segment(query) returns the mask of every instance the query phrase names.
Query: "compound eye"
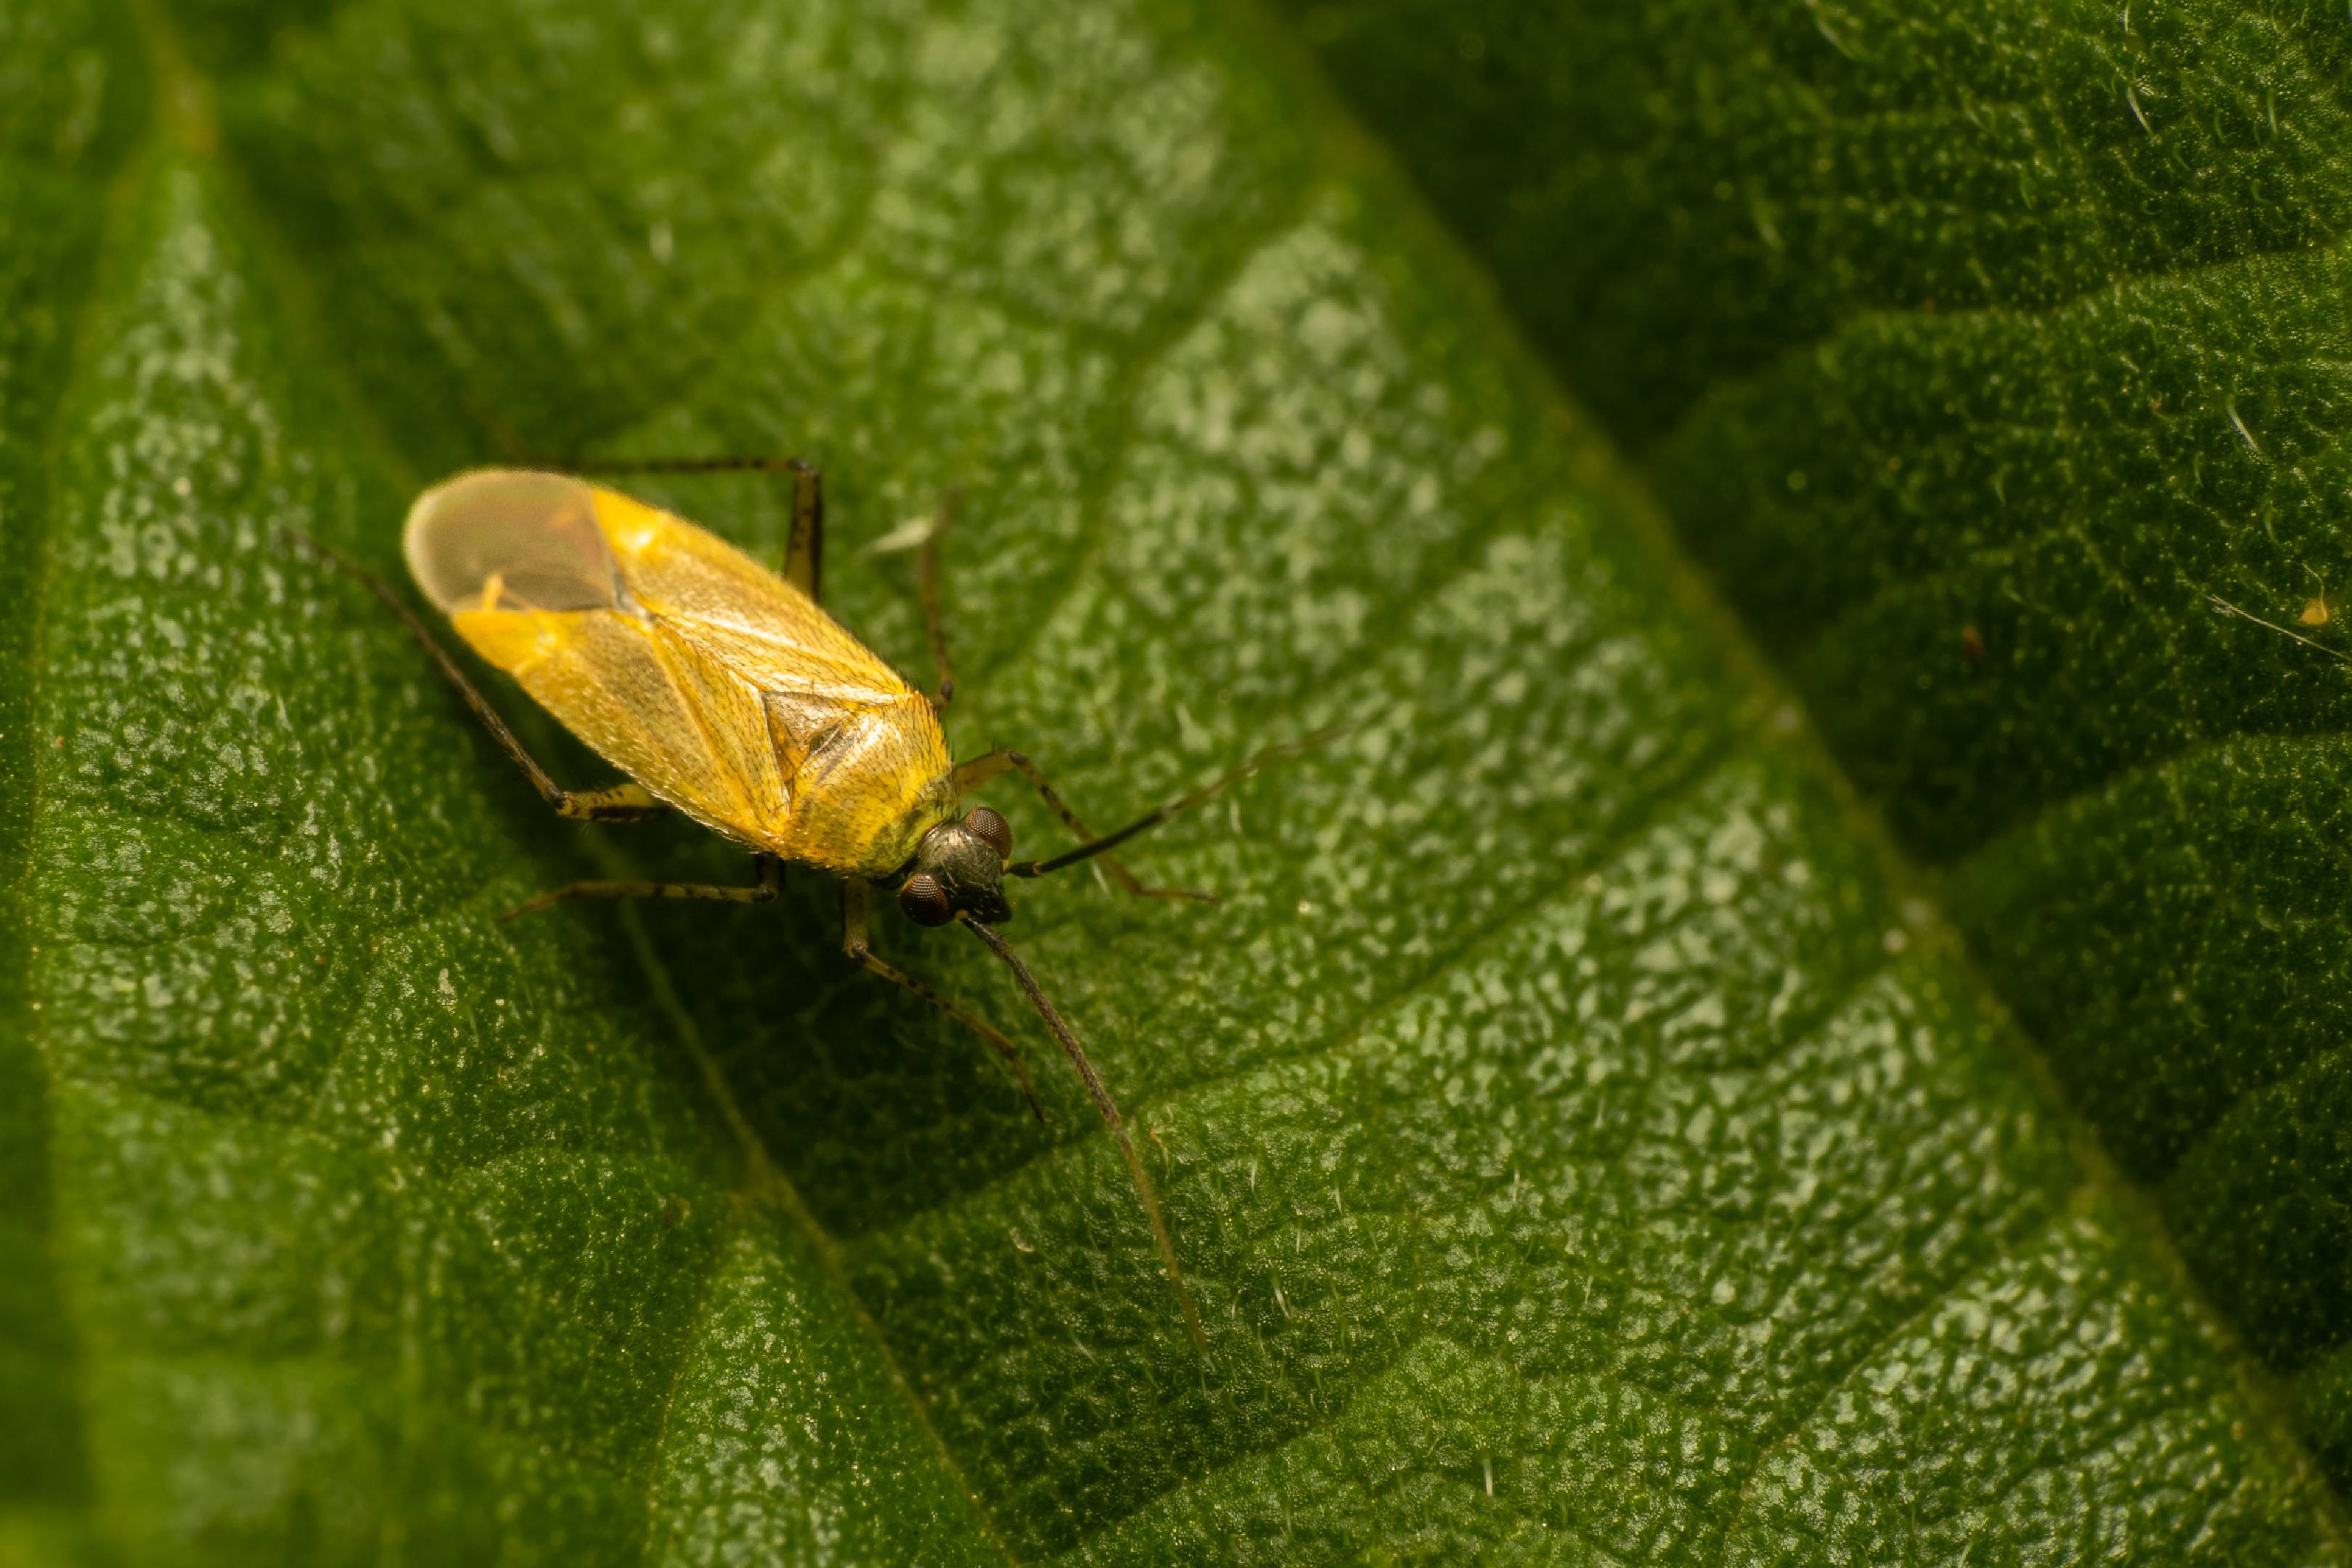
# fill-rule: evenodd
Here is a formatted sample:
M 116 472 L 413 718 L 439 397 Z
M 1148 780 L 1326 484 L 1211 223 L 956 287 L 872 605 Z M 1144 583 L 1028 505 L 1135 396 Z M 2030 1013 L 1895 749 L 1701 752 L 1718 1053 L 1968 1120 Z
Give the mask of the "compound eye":
M 968 815 L 965 823 L 967 828 L 989 845 L 1000 858 L 1009 857 L 1012 845 L 1012 832 L 1009 823 L 992 808 L 979 805 Z
M 944 925 L 955 918 L 950 901 L 940 883 L 929 874 L 919 873 L 908 879 L 899 890 L 898 899 L 903 912 L 918 924 L 928 926 Z

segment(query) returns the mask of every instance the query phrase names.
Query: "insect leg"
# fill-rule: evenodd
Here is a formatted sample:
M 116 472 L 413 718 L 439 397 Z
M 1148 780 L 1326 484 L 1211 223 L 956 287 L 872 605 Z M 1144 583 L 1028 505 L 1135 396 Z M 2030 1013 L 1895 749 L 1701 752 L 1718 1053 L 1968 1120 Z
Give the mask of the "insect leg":
M 630 782 L 592 791 L 572 791 L 556 784 L 431 632 L 383 579 L 308 534 L 296 531 L 293 536 L 320 558 L 359 581 L 393 611 L 450 682 L 494 739 L 522 770 L 532 785 L 562 816 L 585 821 L 636 821 L 667 809 L 642 786 Z
M 786 553 L 785 573 L 787 579 L 807 595 L 813 602 L 821 603 L 822 563 L 824 534 L 824 504 L 821 474 L 813 465 L 796 461 L 793 468 L 795 483 L 793 519 Z
M 1084 846 L 1098 841 L 1046 781 L 1042 773 L 1023 752 L 1001 749 L 960 765 L 954 776 L 959 795 L 977 790 L 1009 771 L 1020 772 Z M 1146 887 L 1111 854 L 1097 851 L 1095 857 L 1126 892 L 1139 897 L 1184 900 L 1217 903 L 1217 894 L 1194 889 Z M 1181 804 L 1145 823 L 1147 826 L 1181 809 Z M 1014 866 L 1007 868 L 1022 876 L 1041 874 Z M 1141 827 L 1124 829 L 1118 837 L 1130 837 Z
M 868 887 L 864 881 L 851 877 L 843 880 L 842 908 L 845 953 L 869 972 L 909 992 L 983 1037 L 1007 1063 L 1039 1122 L 1047 1120 L 1017 1047 L 1003 1032 L 956 1005 L 935 990 L 882 961 L 871 952 L 868 943 Z
M 783 575 L 814 600 L 821 600 L 824 508 L 821 472 L 802 458 L 721 456 L 706 458 L 624 459 L 583 458 L 550 466 L 572 472 L 604 474 L 644 473 L 790 472 L 793 477 L 794 489 L 792 522 Z
M 953 698 L 955 687 L 944 630 L 942 607 L 938 578 L 938 558 L 940 542 L 952 521 L 955 499 L 951 496 L 940 509 L 932 527 L 922 543 L 919 559 L 919 594 L 939 683 L 930 700 L 935 713 L 945 710 Z
M 757 860 L 759 881 L 750 886 L 670 883 L 646 881 L 579 881 L 552 889 L 509 910 L 500 918 L 509 920 L 568 900 L 593 899 L 646 898 L 663 900 L 702 900 L 757 905 L 772 901 L 781 894 L 783 879 L 782 861 L 762 855 Z

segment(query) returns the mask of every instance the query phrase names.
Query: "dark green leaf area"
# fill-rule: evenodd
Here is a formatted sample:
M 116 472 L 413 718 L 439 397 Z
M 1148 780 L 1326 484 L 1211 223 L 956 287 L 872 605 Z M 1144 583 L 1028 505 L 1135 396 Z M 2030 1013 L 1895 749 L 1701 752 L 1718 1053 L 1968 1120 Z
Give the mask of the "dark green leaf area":
M 1709 390 L 1872 312 L 2044 310 L 2130 277 L 2177 272 L 2307 246 L 2334 235 L 2352 208 L 2344 157 L 2352 122 L 2333 87 L 2352 50 L 2342 14 L 2316 2 L 2248 10 L 2218 2 L 2137 8 L 1979 0 L 1927 10 L 1874 0 L 1735 5 L 1717 0 L 1527 8 L 1501 0 L 1288 0 L 1352 100 L 1395 143 L 1433 199 L 1496 266 L 1522 318 L 1604 420 L 1643 443 L 1674 429 Z
M 2111 1145 L 2133 1173 L 2157 1184 L 2177 1214 L 2183 1249 L 2249 1339 L 2283 1369 L 2326 1386 L 2352 1300 L 2342 1260 L 2352 1249 L 2340 1195 L 2352 1173 L 2352 1147 L 2345 1141 L 2342 980 L 2349 959 L 2336 891 L 2346 874 L 2342 742 L 2329 737 L 2241 739 L 2129 782 L 1995 845 L 1954 886 L 1956 910 L 1989 931 L 1988 956 L 2038 1002 L 2025 1018 L 2090 1100 L 2105 1108 Z M 2315 1412 L 2340 1402 L 2311 1394 Z
M 47 1098 L 47 1227 L 85 1493 L 42 1499 L 58 1527 L 142 1563 L 1801 1563 L 2105 1560 L 2267 1564 L 2333 1560 L 2311 1488 L 2135 1221 L 2072 1158 L 1987 1004 L 1918 910 L 1890 907 L 1867 851 L 1653 559 L 1642 498 L 1527 369 L 1388 192 L 1328 150 L 1313 108 L 1219 14 L 1181 6 L 692 5 L 644 14 L 451 0 L 276 11 L 192 4 L 180 46 L 214 80 L 219 120 L 161 131 L 121 183 L 58 407 L 41 568 L 25 1004 Z M 781 910 L 574 907 L 503 922 L 523 896 L 580 875 L 746 876 L 742 856 L 680 825 L 583 829 L 556 823 L 370 597 L 289 542 L 299 527 L 387 568 L 406 496 L 450 466 L 596 449 L 803 451 L 831 477 L 828 604 L 884 652 L 921 669 L 908 562 L 863 548 L 955 497 L 947 559 L 959 753 L 1021 745 L 1098 826 L 1216 773 L 1255 745 L 1328 724 L 1342 733 L 1135 847 L 1139 872 L 1225 895 L 1217 907 L 1132 900 L 1081 871 L 1020 887 L 1011 932 L 1127 1105 L 1209 1332 L 1193 1355 L 1120 1158 L 1002 971 L 965 935 L 877 915 L 881 951 L 1018 1034 L 1052 1118 L 1039 1126 L 985 1047 L 845 963 L 822 879 L 795 871 Z M 715 480 L 642 487 L 766 553 L 783 537 L 774 486 Z M 996 791 L 1024 849 L 1062 841 L 1034 798 Z M 568 783 L 604 772 L 530 719 L 522 729 Z
M 2352 197 L 2352 125 L 2343 94 L 2352 16 L 2321 5 L 1719 5 L 1629 7 L 1339 5 L 1302 13 L 1343 85 L 1502 276 L 1506 295 L 1601 418 L 1634 439 L 1675 521 L 1798 684 L 1853 778 L 1914 851 L 1951 869 L 1955 910 L 2004 996 L 2037 1034 L 2067 1091 L 2130 1175 L 2151 1185 L 2203 1285 L 2278 1372 L 2326 1388 L 2346 1342 L 2352 1236 L 2340 1220 L 2345 1157 L 2330 1132 L 2344 1037 L 2336 823 L 2352 682 L 2338 603 L 2351 568 L 2342 233 Z M 2344 1453 L 2342 1399 L 2308 1394 L 2315 1441 Z M 1488 174 L 1479 154 L 1496 142 L 1523 149 L 1522 163 Z
M 1643 437 L 1669 506 L 1769 641 L 1794 661 L 1841 749 L 1911 841 L 1938 859 L 1965 851 L 2037 808 L 2206 736 L 2336 726 L 2337 683 L 2280 677 L 2284 654 L 2212 628 L 2209 591 L 2279 619 L 2341 576 L 2335 429 L 2344 295 L 2329 238 L 2352 198 L 2352 124 L 2329 81 L 2352 40 L 2343 16 L 2305 7 L 2258 17 L 2223 5 L 2035 14 L 2002 2 L 1920 16 L 1893 5 L 1770 6 L 1753 16 L 1709 3 L 1491 19 L 1478 8 L 1323 7 L 1308 16 L 1337 70 L 1376 122 L 1393 126 L 1430 193 L 1489 249 L 1521 310 L 1602 417 Z M 1507 105 L 1526 167 L 1476 165 Z M 1987 649 L 1980 678 L 1960 654 L 1969 626 Z M 1723 276 L 1670 280 L 1694 266 Z
M 1720 396 L 1657 456 L 1661 484 L 1734 581 L 1756 592 L 1759 626 L 1792 659 L 1835 742 L 1886 801 L 1896 827 L 1935 858 L 1966 854 L 1991 833 L 2119 774 L 2233 734 L 2336 731 L 2352 712 L 2352 679 L 2326 656 L 2216 606 L 2213 595 L 2299 634 L 2301 612 L 2352 566 L 2341 539 L 2352 472 L 2334 436 L 2345 377 L 2310 350 L 2347 335 L 2341 261 L 2324 252 L 2234 265 L 2223 288 L 2211 277 L 2131 283 L 2040 316 L 1875 318 Z

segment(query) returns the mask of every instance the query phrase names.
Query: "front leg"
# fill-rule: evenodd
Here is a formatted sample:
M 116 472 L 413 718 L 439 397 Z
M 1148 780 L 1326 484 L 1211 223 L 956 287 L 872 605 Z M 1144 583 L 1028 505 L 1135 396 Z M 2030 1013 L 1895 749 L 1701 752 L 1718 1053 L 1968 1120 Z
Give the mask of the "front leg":
M 872 952 L 868 943 L 869 884 L 854 877 L 843 879 L 842 909 L 845 952 L 866 970 L 908 991 L 973 1031 L 989 1043 L 1008 1064 L 1038 1121 L 1045 1122 L 1046 1118 L 1016 1046 L 1001 1031 L 960 1007 L 933 989 L 886 963 Z
M 724 901 L 754 905 L 771 902 L 782 892 L 783 862 L 763 854 L 756 858 L 758 879 L 752 886 L 688 884 L 646 881 L 579 881 L 552 889 L 505 912 L 501 919 L 510 920 L 569 900 L 631 898 Z

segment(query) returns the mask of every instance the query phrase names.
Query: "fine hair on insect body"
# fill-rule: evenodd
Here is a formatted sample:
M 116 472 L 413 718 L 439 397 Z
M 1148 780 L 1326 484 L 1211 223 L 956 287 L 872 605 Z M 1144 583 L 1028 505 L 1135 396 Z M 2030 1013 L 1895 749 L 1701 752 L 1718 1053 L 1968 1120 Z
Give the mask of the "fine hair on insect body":
M 587 880 L 555 889 L 509 912 L 516 916 L 578 899 L 646 898 L 767 904 L 779 895 L 788 862 L 839 877 L 844 951 L 850 959 L 979 1034 L 1005 1061 L 1040 1121 L 1044 1115 L 1017 1048 L 1007 1034 L 874 953 L 867 938 L 871 889 L 894 886 L 901 912 L 921 926 L 963 925 L 1003 963 L 1075 1069 L 1124 1158 L 1196 1351 L 1207 1342 L 1155 1194 L 1118 1108 L 1070 1026 L 998 928 L 1012 918 L 1006 878 L 1035 879 L 1090 860 L 1131 896 L 1214 902 L 1213 894 L 1143 885 L 1111 851 L 1247 777 L 1273 759 L 1321 743 L 1328 731 L 1261 750 L 1216 780 L 1104 836 L 1093 835 L 1024 753 L 1003 749 L 955 763 L 938 718 L 954 696 L 937 578 L 945 510 L 922 536 L 918 582 L 939 685 L 921 693 L 821 608 L 824 503 L 818 470 L 794 458 L 720 458 L 597 464 L 606 473 L 778 472 L 793 484 L 792 529 L 782 575 L 694 523 L 570 473 L 530 469 L 471 470 L 427 490 L 410 509 L 403 548 L 413 579 L 466 643 L 627 777 L 627 782 L 585 792 L 562 788 L 531 755 L 458 663 L 388 582 L 306 536 L 309 548 L 362 582 L 394 612 L 504 751 L 559 815 L 580 821 L 635 821 L 674 808 L 751 850 L 757 876 L 750 885 Z M 1043 859 L 1013 861 L 1012 827 L 998 812 L 965 798 L 1009 773 L 1021 774 L 1074 836 L 1076 847 Z

